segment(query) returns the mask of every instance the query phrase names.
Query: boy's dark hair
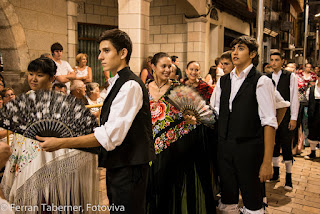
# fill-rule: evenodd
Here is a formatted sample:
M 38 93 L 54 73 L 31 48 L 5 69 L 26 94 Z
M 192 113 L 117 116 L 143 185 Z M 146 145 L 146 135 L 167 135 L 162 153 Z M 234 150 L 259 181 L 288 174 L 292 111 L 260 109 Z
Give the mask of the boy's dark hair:
M 279 51 L 275 51 L 271 53 L 270 56 L 270 57 L 274 55 L 276 56 L 280 56 L 280 57 L 282 61 L 283 57 Z
M 218 66 L 220 62 L 220 60 L 222 58 L 219 57 L 218 56 L 215 60 L 215 65 Z
M 173 63 L 177 61 L 175 60 L 178 59 L 178 56 L 174 56 L 176 55 L 172 56 L 171 55 L 171 59 Z
M 254 66 L 257 66 L 259 62 L 259 57 L 258 50 L 259 46 L 255 38 L 248 36 L 244 35 L 239 37 L 235 39 L 234 39 L 230 45 L 231 48 L 238 44 L 244 44 L 248 47 L 249 51 L 249 54 L 253 52 L 254 51 L 256 52 L 256 56 L 252 59 L 252 62 Z
M 58 82 L 54 84 L 53 83 L 52 90 L 55 90 L 56 86 L 58 88 L 65 88 L 67 91 L 67 87 L 64 83 Z
M 232 56 L 231 55 L 232 51 L 227 51 L 223 53 L 222 52 L 222 56 L 221 54 L 220 60 L 223 59 L 227 59 L 231 61 L 232 63 Z
M 170 57 L 167 53 L 163 52 L 159 52 L 157 53 L 153 56 L 153 57 L 151 61 L 151 65 L 152 63 L 155 67 L 156 66 L 159 60 L 164 57 L 169 57 L 170 59 Z
M 47 74 L 51 77 L 53 77 L 56 73 L 57 67 L 54 61 L 46 57 L 42 57 L 44 58 L 38 58 L 30 62 L 27 69 L 32 72 L 37 72 L 39 71 L 43 73 Z
M 51 45 L 51 52 L 53 55 L 54 51 L 59 50 L 63 51 L 61 50 L 63 50 L 63 46 L 59 43 L 57 42 Z
M 102 32 L 98 40 L 99 44 L 100 43 L 105 40 L 106 40 L 110 41 L 117 51 L 118 54 L 123 48 L 127 49 L 128 52 L 126 58 L 126 63 L 128 64 L 130 60 L 132 52 L 132 42 L 128 34 L 125 32 L 118 29 L 111 29 L 113 30 L 109 30 Z

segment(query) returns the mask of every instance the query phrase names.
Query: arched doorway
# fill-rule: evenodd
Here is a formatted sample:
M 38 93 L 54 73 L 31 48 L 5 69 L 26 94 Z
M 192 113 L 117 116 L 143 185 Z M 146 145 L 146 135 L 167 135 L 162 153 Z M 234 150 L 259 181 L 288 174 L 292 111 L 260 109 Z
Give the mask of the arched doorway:
M 24 92 L 27 88 L 25 84 L 25 75 L 28 63 L 30 59 L 29 53 L 23 28 L 20 23 L 14 7 L 8 0 L 2 0 L 0 3 L 0 33 L 1 37 L 0 44 L 0 51 L 2 56 L 3 62 L 3 71 L 1 74 L 3 75 L 6 82 L 6 86 L 12 87 L 17 94 Z

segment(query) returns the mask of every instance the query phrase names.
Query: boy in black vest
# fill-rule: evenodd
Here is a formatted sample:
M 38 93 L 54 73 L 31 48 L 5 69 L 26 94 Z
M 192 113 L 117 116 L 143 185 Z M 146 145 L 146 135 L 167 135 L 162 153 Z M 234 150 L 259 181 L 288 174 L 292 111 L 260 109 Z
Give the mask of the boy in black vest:
M 141 214 L 145 213 L 147 180 L 149 168 L 149 162 L 155 158 L 154 144 L 152 138 L 152 126 L 149 100 L 147 91 L 142 81 L 130 69 L 128 65 L 132 51 L 132 43 L 128 35 L 124 32 L 117 29 L 113 29 L 102 33 L 99 39 L 100 45 L 99 47 L 100 53 L 98 58 L 101 62 L 104 71 L 110 71 L 114 77 L 109 80 L 109 86 L 107 90 L 107 96 L 104 102 L 101 113 L 101 127 L 96 128 L 93 134 L 72 138 L 46 138 L 38 137 L 38 140 L 45 141 L 40 144 L 45 151 L 54 151 L 61 148 L 82 148 L 102 146 L 102 150 L 99 156 L 99 164 L 107 169 L 107 174 L 106 178 L 108 198 L 109 196 L 110 205 L 114 204 L 119 210 L 119 206 L 123 206 L 125 210 L 121 209 L 117 212 L 111 209 L 111 213 L 131 213 Z
M 306 96 L 308 100 L 308 130 L 309 128 L 308 140 L 310 143 L 311 152 L 309 155 L 305 156 L 305 159 L 312 159 L 316 158 L 316 147 L 320 142 L 320 134 L 319 130 L 320 126 L 320 73 L 317 73 L 318 79 L 315 85 L 309 88 L 306 93 Z
M 272 66 L 273 72 L 267 75 L 267 76 L 273 80 L 277 89 L 285 100 L 290 102 L 290 107 L 287 111 L 283 119 L 276 132 L 275 144 L 273 156 L 273 167 L 274 171 L 273 178 L 269 181 L 279 181 L 279 175 L 280 153 L 280 146 L 282 149 L 282 153 L 286 168 L 286 178 L 285 189 L 290 191 L 292 188 L 292 165 L 293 161 L 292 150 L 292 146 L 293 130 L 295 129 L 297 120 L 299 107 L 298 92 L 298 85 L 297 80 L 295 74 L 288 71 L 282 69 L 282 67 L 284 60 L 279 52 L 275 52 L 270 55 L 270 65 Z
M 232 49 L 232 60 L 235 67 L 230 73 L 225 75 L 220 78 L 215 88 L 215 102 L 211 103 L 219 114 L 219 121 L 218 132 L 219 136 L 218 151 L 218 160 L 221 189 L 221 200 L 218 207 L 220 211 L 228 213 L 238 213 L 239 189 L 240 189 L 244 204 L 243 213 L 264 213 L 263 204 L 262 183 L 272 177 L 272 156 L 275 137 L 275 128 L 277 128 L 277 124 L 275 104 L 275 90 L 271 80 L 256 70 L 252 63 L 257 57 L 257 53 L 258 45 L 255 39 L 248 36 L 241 36 L 233 41 L 231 45 Z

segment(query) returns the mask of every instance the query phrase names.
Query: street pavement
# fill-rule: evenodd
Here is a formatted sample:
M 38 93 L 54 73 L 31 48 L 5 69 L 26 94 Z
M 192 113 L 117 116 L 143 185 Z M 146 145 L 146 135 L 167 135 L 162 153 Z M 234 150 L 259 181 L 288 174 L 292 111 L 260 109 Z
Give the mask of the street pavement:
M 293 183 L 293 189 L 290 193 L 284 189 L 285 179 L 285 165 L 281 163 L 280 170 L 280 182 L 274 183 L 266 183 L 266 192 L 268 200 L 268 206 L 266 209 L 266 213 L 273 214 L 285 214 L 289 213 L 302 214 L 306 213 L 307 214 L 313 213 L 318 214 L 320 213 L 320 158 L 317 158 L 313 160 L 306 160 L 302 157 L 310 153 L 310 148 L 306 148 L 300 156 L 295 157 L 295 161 L 293 165 L 292 177 Z M 100 189 L 99 193 L 100 199 L 100 205 L 108 205 L 108 200 L 106 195 L 105 174 L 105 170 L 101 170 L 100 175 Z M 320 150 L 316 150 L 317 157 L 320 157 Z M 103 214 L 107 214 L 110 212 L 99 212 Z

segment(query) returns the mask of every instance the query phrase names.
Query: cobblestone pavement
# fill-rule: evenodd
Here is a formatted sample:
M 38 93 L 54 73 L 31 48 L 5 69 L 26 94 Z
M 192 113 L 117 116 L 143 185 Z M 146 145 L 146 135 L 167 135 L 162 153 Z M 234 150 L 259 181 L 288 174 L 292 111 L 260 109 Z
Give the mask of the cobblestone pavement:
M 266 192 L 268 200 L 268 208 L 266 209 L 266 213 L 273 214 L 284 214 L 291 213 L 302 214 L 306 213 L 307 214 L 313 213 L 320 214 L 320 158 L 317 158 L 313 160 L 306 160 L 302 157 L 310 153 L 310 148 L 306 148 L 301 155 L 302 156 L 295 157 L 295 161 L 293 165 L 292 179 L 293 181 L 293 190 L 290 192 L 284 190 L 285 178 L 285 168 L 284 164 L 281 164 L 280 169 L 280 182 L 274 183 L 266 183 Z M 106 196 L 105 175 L 105 171 L 101 169 L 100 182 L 100 205 L 108 205 L 108 200 Z M 317 157 L 320 157 L 320 152 L 319 150 L 316 151 Z M 103 214 L 107 214 L 109 212 L 99 212 Z

